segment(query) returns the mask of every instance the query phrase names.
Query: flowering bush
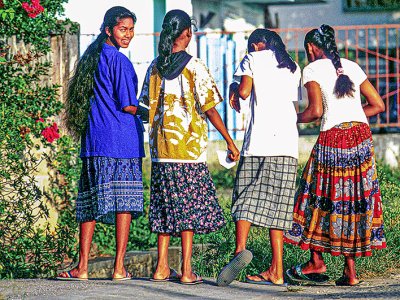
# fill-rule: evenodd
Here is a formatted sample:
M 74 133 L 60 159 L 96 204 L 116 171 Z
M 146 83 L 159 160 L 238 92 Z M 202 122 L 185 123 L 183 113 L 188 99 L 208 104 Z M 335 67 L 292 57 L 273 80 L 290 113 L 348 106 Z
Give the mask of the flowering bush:
M 42 130 L 41 135 L 50 143 L 59 138 L 60 138 L 58 127 L 56 123 L 52 123 L 54 124 Z
M 70 201 L 75 197 L 78 172 L 77 148 L 70 138 L 62 134 L 55 121 L 63 108 L 59 98 L 59 86 L 50 79 L 51 64 L 44 59 L 51 50 L 49 34 L 65 34 L 69 27 L 72 32 L 77 27 L 68 20 L 60 21 L 57 17 L 63 14 L 63 4 L 68 0 L 33 0 L 21 3 L 17 0 L 0 0 L 0 153 L 2 160 L 0 167 L 0 278 L 25 278 L 54 275 L 55 270 L 64 260 L 66 256 L 75 257 L 75 237 L 77 225 L 74 221 L 73 206 Z M 35 175 L 39 167 L 44 165 L 50 179 L 50 186 L 45 189 L 41 188 Z M 60 209 L 57 227 L 48 225 L 49 215 L 49 207 Z M 24 47 L 18 48 L 20 44 L 12 44 L 15 40 L 23 43 Z M 38 220 L 45 225 L 39 227 Z
M 41 7 L 39 0 L 31 0 L 31 4 L 27 2 L 23 2 L 22 4 L 22 8 L 27 12 L 29 17 L 32 18 L 34 18 L 38 15 L 44 11 L 44 9 L 42 5 Z

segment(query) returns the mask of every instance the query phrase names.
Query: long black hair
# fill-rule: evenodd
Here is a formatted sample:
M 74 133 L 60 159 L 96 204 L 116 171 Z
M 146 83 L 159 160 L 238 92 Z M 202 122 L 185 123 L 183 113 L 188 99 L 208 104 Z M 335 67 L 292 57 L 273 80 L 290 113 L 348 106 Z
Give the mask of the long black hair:
M 273 51 L 278 62 L 278 68 L 288 68 L 293 74 L 297 68 L 296 64 L 286 50 L 286 48 L 280 36 L 275 32 L 267 29 L 259 28 L 254 30 L 249 37 L 248 42 L 248 52 L 252 52 L 255 50 L 252 44 L 262 43 L 267 47 L 265 48 Z
M 120 20 L 131 17 L 136 24 L 136 17 L 134 13 L 123 7 L 119 6 L 116 6 L 109 9 L 105 14 L 100 30 L 101 31 L 96 40 L 91 43 L 79 60 L 74 73 L 69 82 L 67 92 L 65 107 L 65 115 L 64 120 L 66 127 L 74 139 L 79 139 L 86 128 L 88 116 L 88 112 L 90 108 L 90 100 L 94 94 L 93 90 L 94 86 L 95 75 L 98 70 L 98 64 L 103 45 L 107 39 L 106 28 L 108 28 L 112 32 L 114 26 L 118 24 Z
M 339 54 L 335 40 L 335 32 L 333 28 L 329 25 L 323 24 L 318 29 L 314 29 L 308 32 L 305 37 L 304 44 L 305 49 L 307 49 L 307 44 L 311 43 L 323 50 L 324 54 L 331 60 L 336 70 L 337 78 L 334 89 L 334 93 L 337 98 L 342 98 L 347 95 L 348 96 L 352 96 L 354 91 L 354 84 L 351 80 L 347 75 L 343 74 L 343 68 L 341 63 Z
M 156 65 L 158 70 L 162 75 L 167 70 L 171 63 L 170 58 L 173 49 L 173 45 L 175 41 L 182 33 L 185 29 L 190 28 L 192 24 L 192 20 L 189 15 L 185 12 L 179 9 L 175 9 L 168 12 L 165 16 L 163 20 L 162 29 L 160 36 L 160 40 L 158 45 L 158 49 L 159 55 L 157 59 L 157 63 Z

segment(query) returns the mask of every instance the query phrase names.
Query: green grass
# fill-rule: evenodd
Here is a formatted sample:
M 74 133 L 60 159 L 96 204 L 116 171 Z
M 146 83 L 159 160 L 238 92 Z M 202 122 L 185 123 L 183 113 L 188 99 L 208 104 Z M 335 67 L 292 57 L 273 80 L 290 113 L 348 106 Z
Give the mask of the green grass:
M 386 249 L 372 252 L 374 256 L 356 259 L 356 265 L 359 276 L 363 278 L 382 276 L 400 267 L 400 170 L 393 170 L 378 163 L 378 171 L 384 208 L 384 217 L 387 245 Z M 212 162 L 209 163 L 214 182 L 217 188 L 220 204 L 223 208 L 227 223 L 226 227 L 218 232 L 198 237 L 197 241 L 207 245 L 207 250 L 194 253 L 194 269 L 204 276 L 216 277 L 221 269 L 231 260 L 235 245 L 235 229 L 230 215 L 231 195 L 235 173 L 235 169 L 226 170 Z M 245 275 L 258 273 L 267 269 L 271 260 L 271 251 L 269 241 L 268 229 L 260 228 L 252 228 L 249 237 L 247 248 L 253 252 L 254 258 L 250 264 L 241 274 L 239 279 L 243 280 Z M 284 265 L 285 269 L 308 260 L 310 251 L 304 251 L 296 246 L 285 244 L 284 251 Z M 327 273 L 331 278 L 340 278 L 343 268 L 344 260 L 342 256 L 334 257 L 328 254 L 323 255 L 328 268 Z M 300 175 L 305 162 L 302 162 L 298 170 Z

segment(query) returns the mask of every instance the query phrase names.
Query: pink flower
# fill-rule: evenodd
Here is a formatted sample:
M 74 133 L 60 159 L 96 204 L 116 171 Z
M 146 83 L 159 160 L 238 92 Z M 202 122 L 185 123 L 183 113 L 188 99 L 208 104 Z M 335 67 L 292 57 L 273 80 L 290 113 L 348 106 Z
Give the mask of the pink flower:
M 45 121 L 44 120 L 43 118 L 39 118 L 35 121 L 36 123 L 41 122 L 41 123 Z
M 31 18 L 35 18 L 38 15 L 44 11 L 44 9 L 41 5 L 39 1 L 40 0 L 31 0 L 31 4 L 27 2 L 23 2 L 22 4 L 22 8 L 27 12 L 29 17 Z
M 53 125 L 42 130 L 41 134 L 47 141 L 51 143 L 55 140 L 59 138 L 60 138 L 58 127 L 56 123 L 53 123 Z

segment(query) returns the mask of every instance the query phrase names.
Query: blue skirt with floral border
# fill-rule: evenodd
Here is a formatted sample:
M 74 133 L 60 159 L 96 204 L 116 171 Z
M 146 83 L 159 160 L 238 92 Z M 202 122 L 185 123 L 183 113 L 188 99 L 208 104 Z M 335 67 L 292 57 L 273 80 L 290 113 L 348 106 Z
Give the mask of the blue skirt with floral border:
M 76 218 L 78 223 L 95 220 L 107 224 L 115 224 L 115 217 L 117 212 L 130 212 L 134 218 L 140 216 L 143 211 L 143 193 L 142 170 L 142 158 L 136 158 L 127 159 L 103 157 L 84 157 L 82 160 L 82 169 L 79 184 L 78 196 L 76 202 Z

